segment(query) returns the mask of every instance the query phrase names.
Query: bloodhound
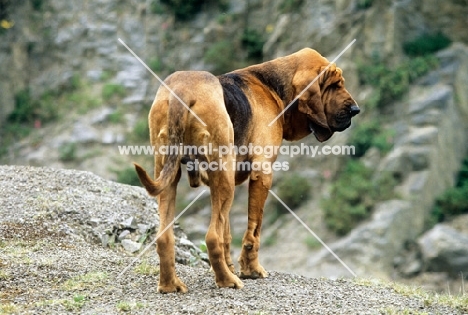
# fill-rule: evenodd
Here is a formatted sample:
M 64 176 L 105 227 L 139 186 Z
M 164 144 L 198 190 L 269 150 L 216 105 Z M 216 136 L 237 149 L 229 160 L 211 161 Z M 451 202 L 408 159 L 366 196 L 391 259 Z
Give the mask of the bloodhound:
M 350 126 L 351 120 L 360 110 L 355 101 L 345 88 L 342 71 L 313 49 L 305 48 L 293 54 L 218 76 L 202 71 L 178 71 L 168 77 L 158 91 L 149 114 L 150 139 L 157 152 L 160 147 L 211 146 L 211 152 L 189 152 L 173 150 L 167 154 L 155 154 L 154 181 L 141 166 L 135 164 L 136 171 L 143 185 L 151 196 L 156 196 L 159 205 L 160 223 L 157 245 L 160 262 L 159 292 L 187 292 L 187 286 L 177 277 L 175 269 L 174 237 L 172 227 L 161 233 L 174 220 L 176 188 L 181 175 L 181 164 L 187 164 L 190 185 L 197 188 L 201 183 L 210 186 L 212 213 L 206 240 L 210 262 L 215 275 L 217 287 L 243 288 L 243 284 L 235 272 L 230 253 L 231 238 L 229 216 L 235 187 L 249 178 L 248 225 L 242 241 L 242 251 L 238 260 L 240 267 L 240 278 L 262 278 L 268 275 L 259 262 L 260 234 L 265 201 L 272 183 L 272 173 L 256 169 L 229 167 L 214 169 L 188 167 L 189 163 L 196 161 L 215 162 L 221 165 L 237 162 L 251 164 L 255 162 L 275 162 L 276 154 L 272 156 L 232 150 L 219 154 L 220 147 L 261 146 L 280 146 L 283 139 L 290 141 L 299 140 L 312 133 L 319 142 L 327 141 L 336 131 L 342 131 Z M 315 79 L 314 83 L 304 90 Z M 286 111 L 282 112 L 290 104 Z

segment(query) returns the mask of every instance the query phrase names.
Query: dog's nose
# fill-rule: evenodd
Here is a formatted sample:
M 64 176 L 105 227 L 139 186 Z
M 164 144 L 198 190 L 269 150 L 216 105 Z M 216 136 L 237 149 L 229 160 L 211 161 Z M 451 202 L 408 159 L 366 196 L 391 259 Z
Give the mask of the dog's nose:
M 355 104 L 356 105 L 352 105 L 350 108 L 350 113 L 352 117 L 353 117 L 358 114 L 360 113 L 360 108 Z

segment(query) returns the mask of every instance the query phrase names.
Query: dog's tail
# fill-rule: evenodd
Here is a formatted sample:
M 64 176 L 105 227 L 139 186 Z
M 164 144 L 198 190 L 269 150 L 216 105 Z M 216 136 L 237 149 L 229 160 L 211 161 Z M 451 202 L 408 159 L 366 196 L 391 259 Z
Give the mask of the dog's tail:
M 180 148 L 180 145 L 183 141 L 188 112 L 184 104 L 183 104 L 170 93 L 169 99 L 168 122 L 168 155 L 166 156 L 164 165 L 157 179 L 153 180 L 141 166 L 134 162 L 135 169 L 142 184 L 151 196 L 157 196 L 170 184 L 175 180 L 178 172 L 181 159 L 181 152 L 173 148 Z M 181 97 L 183 97 L 183 93 L 174 92 Z M 189 106 L 194 105 L 185 103 Z

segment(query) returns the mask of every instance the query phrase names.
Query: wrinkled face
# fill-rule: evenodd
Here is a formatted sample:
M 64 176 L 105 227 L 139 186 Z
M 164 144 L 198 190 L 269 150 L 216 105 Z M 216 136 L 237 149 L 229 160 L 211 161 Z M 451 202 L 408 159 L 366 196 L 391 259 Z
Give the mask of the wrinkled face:
M 351 119 L 360 112 L 358 105 L 344 86 L 344 79 L 342 75 L 342 70 L 334 64 L 329 65 L 329 61 L 314 51 L 313 59 L 313 63 L 307 62 L 307 66 L 303 68 L 295 78 L 296 86 L 306 86 L 315 79 L 315 81 L 299 98 L 298 110 L 307 116 L 310 130 L 320 142 L 326 141 L 336 132 L 343 131 L 351 125 Z
M 323 80 L 319 80 L 322 106 L 323 105 L 328 127 L 333 131 L 343 131 L 351 125 L 351 118 L 359 113 L 360 110 L 357 104 L 345 87 L 341 69 L 333 65 L 323 74 Z

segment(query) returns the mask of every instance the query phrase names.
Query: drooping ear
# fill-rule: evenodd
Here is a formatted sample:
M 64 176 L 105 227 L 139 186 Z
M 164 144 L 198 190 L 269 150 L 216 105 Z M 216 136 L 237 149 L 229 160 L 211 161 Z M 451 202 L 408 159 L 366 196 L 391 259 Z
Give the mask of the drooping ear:
M 306 115 L 310 124 L 309 129 L 312 129 L 317 140 L 321 142 L 328 140 L 333 134 L 328 125 L 325 109 L 324 105 L 322 101 L 322 96 L 320 86 L 317 79 L 312 86 L 301 95 L 298 100 L 298 111 Z M 305 86 L 311 82 L 307 82 Z M 313 76 L 311 80 L 314 80 Z

